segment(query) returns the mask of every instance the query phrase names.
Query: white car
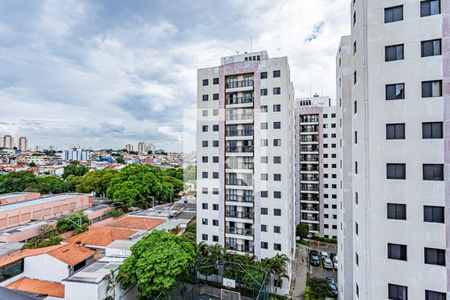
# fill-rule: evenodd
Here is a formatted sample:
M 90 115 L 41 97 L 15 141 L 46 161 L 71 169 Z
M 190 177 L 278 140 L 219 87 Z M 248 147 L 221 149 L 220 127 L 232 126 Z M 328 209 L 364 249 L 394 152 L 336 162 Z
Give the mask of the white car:
M 326 251 L 322 251 L 321 253 L 320 251 L 321 258 L 324 259 L 329 257 L 327 252 Z
M 328 269 L 333 269 L 333 264 L 330 258 L 324 258 L 323 261 L 323 268 Z
M 335 270 L 338 270 L 338 261 L 337 256 L 334 256 L 333 259 L 333 266 Z

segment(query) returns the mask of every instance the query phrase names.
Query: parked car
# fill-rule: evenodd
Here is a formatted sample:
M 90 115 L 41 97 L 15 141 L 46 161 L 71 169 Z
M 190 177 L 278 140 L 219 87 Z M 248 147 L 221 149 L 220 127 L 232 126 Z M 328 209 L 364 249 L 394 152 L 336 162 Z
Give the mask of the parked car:
M 327 258 L 329 257 L 328 253 L 326 251 L 322 251 L 320 252 L 321 256 L 322 259 Z
M 310 255 L 310 264 L 314 266 L 318 266 L 319 264 L 320 259 L 319 258 L 319 253 L 317 251 L 313 250 L 312 250 L 309 255 Z
M 329 296 L 335 298 L 337 297 L 338 293 L 337 287 L 334 281 L 332 282 L 330 282 L 329 285 L 331 289 L 331 292 Z
M 328 258 L 324 258 L 323 261 L 323 267 L 326 269 L 333 269 L 333 264 L 330 258 L 326 257 Z
M 338 270 L 338 261 L 337 256 L 334 256 L 333 259 L 333 266 L 335 270 Z

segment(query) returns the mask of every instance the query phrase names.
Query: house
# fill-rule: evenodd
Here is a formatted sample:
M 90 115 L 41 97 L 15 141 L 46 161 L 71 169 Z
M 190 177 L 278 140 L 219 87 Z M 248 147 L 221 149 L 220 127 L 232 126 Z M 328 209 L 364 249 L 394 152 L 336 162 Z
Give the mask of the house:
M 68 238 L 64 243 L 75 244 L 79 244 L 83 245 L 92 249 L 96 249 L 103 250 L 109 245 L 113 242 L 117 240 L 132 239 L 141 235 L 146 232 L 134 230 L 124 229 L 120 228 L 106 227 L 96 227 L 90 229 L 75 236 Z

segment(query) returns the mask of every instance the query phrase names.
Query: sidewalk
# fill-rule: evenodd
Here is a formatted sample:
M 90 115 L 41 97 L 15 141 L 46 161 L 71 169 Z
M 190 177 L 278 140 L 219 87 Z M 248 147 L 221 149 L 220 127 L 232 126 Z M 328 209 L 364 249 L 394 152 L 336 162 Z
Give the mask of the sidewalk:
M 293 267 L 293 279 L 292 283 L 294 286 L 294 290 L 292 294 L 292 299 L 299 300 L 304 299 L 304 290 L 306 285 L 307 271 L 307 247 L 299 244 L 296 252 L 296 256 Z

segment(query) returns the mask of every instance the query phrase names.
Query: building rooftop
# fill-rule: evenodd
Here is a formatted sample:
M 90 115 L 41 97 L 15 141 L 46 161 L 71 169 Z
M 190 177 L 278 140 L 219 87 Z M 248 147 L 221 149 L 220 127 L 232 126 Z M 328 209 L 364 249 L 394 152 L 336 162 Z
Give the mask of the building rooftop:
M 10 264 L 24 258 L 38 255 L 47 254 L 69 265 L 73 266 L 82 261 L 87 259 L 95 254 L 95 252 L 85 247 L 70 244 L 66 245 L 57 245 L 48 247 L 33 249 L 27 249 L 21 250 L 11 253 L 0 256 L 0 267 Z
M 126 229 L 109 227 L 96 227 L 88 230 L 70 238 L 65 241 L 67 243 L 81 243 L 82 245 L 101 246 L 103 247 L 108 245 L 117 240 L 129 239 L 139 231 Z
M 42 197 L 35 199 L 18 202 L 7 204 L 1 205 L 0 208 L 0 212 L 3 212 L 20 208 L 26 207 L 32 205 L 40 205 L 51 202 L 60 200 L 64 200 L 79 196 L 84 194 L 58 194 L 60 195 L 55 195 Z
M 16 192 L 14 193 L 0 194 L 0 200 L 6 199 L 23 195 L 30 195 L 37 194 L 39 193 L 31 192 Z
M 47 298 L 47 296 L 41 294 L 37 294 L 31 293 L 15 290 L 7 289 L 9 288 L 0 287 L 0 299 L 15 300 L 38 300 Z
M 118 258 L 104 257 L 104 258 L 75 273 L 71 276 L 62 281 L 68 281 L 86 283 L 93 283 L 98 284 L 103 280 L 105 276 L 109 274 L 111 270 L 115 271 L 119 268 L 125 258 Z
M 8 242 L 10 243 L 0 243 L 0 256 L 16 251 L 22 249 L 24 243 L 12 242 Z
M 64 285 L 60 283 L 42 280 L 32 279 L 25 277 L 23 277 L 7 285 L 6 288 L 16 290 L 32 293 L 39 294 L 44 294 L 53 297 L 60 298 L 64 298 Z
M 144 230 L 148 231 L 151 230 L 159 225 L 165 221 L 164 219 L 158 218 L 141 217 L 133 216 L 127 216 L 107 224 L 110 227 L 127 229 L 136 230 Z

